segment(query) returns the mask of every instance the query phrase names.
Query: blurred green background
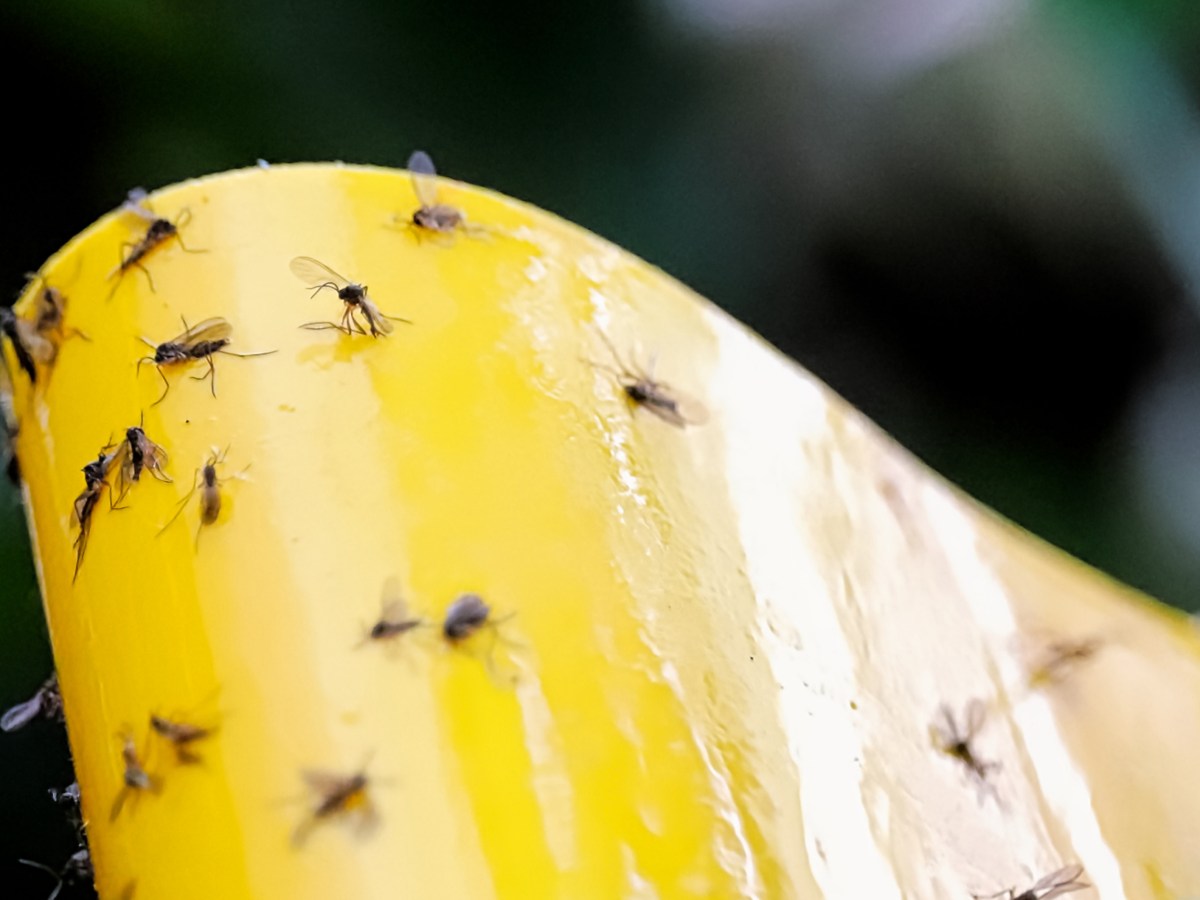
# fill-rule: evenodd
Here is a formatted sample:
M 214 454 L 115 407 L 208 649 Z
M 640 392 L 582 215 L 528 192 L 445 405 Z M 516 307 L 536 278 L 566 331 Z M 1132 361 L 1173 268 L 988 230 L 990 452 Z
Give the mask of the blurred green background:
M 191 176 L 267 160 L 337 159 L 400 166 L 416 146 L 430 151 L 444 173 L 524 198 L 596 231 L 666 269 L 755 328 L 834 387 L 947 477 L 1018 522 L 1099 567 L 1186 610 L 1200 609 L 1200 379 L 1196 276 L 1200 269 L 1200 13 L 1186 2 L 913 0 L 848 5 L 827 0 L 658 0 L 520 4 L 294 0 L 290 3 L 21 1 L 0 7 L 8 152 L 0 272 L 15 297 L 23 275 L 137 185 L 152 188 Z M 15 896 L 44 896 L 53 882 L 9 861 L 23 855 L 58 866 L 73 850 L 70 829 L 45 790 L 71 781 L 61 728 L 39 721 L 16 735 L 1 735 L 0 876 Z M 17 493 L 6 482 L 0 488 L 0 707 L 30 696 L 51 666 Z

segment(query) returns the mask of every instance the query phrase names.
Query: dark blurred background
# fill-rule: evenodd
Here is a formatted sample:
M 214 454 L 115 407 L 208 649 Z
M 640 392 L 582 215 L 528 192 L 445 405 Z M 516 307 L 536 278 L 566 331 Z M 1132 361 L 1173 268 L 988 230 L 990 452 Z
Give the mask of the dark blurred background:
M 20 0 L 0 6 L 8 179 L 0 228 L 0 277 L 14 296 L 23 276 L 136 185 L 151 187 L 256 161 L 333 159 L 401 166 L 415 146 L 430 150 L 444 172 L 542 205 L 656 263 L 758 330 L 852 401 L 941 473 L 1014 520 L 1095 565 L 1186 610 L 1200 609 L 1200 377 L 1197 280 L 1200 264 L 1200 10 L 1186 2 L 957 0 L 639 0 L 438 3 L 385 0 L 211 2 Z M 0 878 L 20 896 L 43 896 L 54 883 L 41 873 L 3 862 L 21 855 L 59 866 L 73 850 L 72 831 L 45 789 L 71 780 L 61 728 L 38 721 L 16 735 L 0 735 Z M 51 666 L 17 494 L 0 486 L 0 709 L 33 694 Z

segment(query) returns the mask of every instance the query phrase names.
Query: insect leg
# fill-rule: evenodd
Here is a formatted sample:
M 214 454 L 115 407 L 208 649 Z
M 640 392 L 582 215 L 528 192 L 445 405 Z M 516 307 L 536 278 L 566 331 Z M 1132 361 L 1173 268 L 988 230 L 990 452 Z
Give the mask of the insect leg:
M 176 511 L 170 520 L 157 532 L 156 536 L 161 535 L 181 514 L 186 507 L 188 502 L 194 494 L 198 483 L 201 470 L 197 469 L 194 474 L 193 485 L 185 497 L 180 502 Z
M 164 400 L 169 390 L 170 384 L 163 371 L 161 365 L 156 365 L 157 371 L 164 383 L 164 390 L 162 394 L 151 406 L 156 406 Z
M 148 269 L 139 261 L 134 261 L 127 264 L 125 268 L 134 267 L 138 268 L 147 277 L 148 283 L 152 293 L 157 293 L 152 276 Z
M 211 385 L 212 395 L 216 397 L 215 386 L 215 366 L 212 358 L 212 354 L 208 354 L 204 358 L 208 366 L 208 370 L 204 375 L 198 376 L 190 376 L 192 380 L 200 380 L 211 379 Z

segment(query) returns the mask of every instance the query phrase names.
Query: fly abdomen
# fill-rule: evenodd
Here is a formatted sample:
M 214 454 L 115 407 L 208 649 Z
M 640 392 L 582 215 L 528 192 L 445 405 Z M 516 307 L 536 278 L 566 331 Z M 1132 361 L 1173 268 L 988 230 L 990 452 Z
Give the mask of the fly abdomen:
M 212 355 L 220 351 L 230 343 L 230 339 L 225 338 L 212 340 L 202 341 L 195 344 L 190 348 L 190 357 L 196 359 L 201 359 Z

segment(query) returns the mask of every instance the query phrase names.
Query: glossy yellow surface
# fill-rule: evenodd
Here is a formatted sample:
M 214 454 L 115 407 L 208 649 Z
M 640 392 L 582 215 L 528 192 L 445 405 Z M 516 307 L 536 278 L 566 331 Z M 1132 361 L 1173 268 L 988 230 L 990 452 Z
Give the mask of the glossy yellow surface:
M 991 892 L 1078 858 L 1108 898 L 1200 893 L 1200 863 L 1185 850 L 1200 827 L 1200 790 L 1185 751 L 1199 745 L 1200 653 L 1194 633 L 992 517 L 943 485 L 831 394 L 735 323 L 656 270 L 577 228 L 510 199 L 444 181 L 441 201 L 461 206 L 487 234 L 421 238 L 395 221 L 416 207 L 404 172 L 308 164 L 240 171 L 174 187 L 151 197 L 160 215 L 191 214 L 181 235 L 145 257 L 153 282 L 131 269 L 108 298 L 120 246 L 146 227 L 124 212 L 106 217 L 73 241 L 43 270 L 70 298 L 68 321 L 91 338 L 66 342 L 51 376 L 32 393 L 18 377 L 19 451 L 54 647 L 102 897 L 150 898 L 935 897 Z M 145 432 L 168 451 L 173 485 L 142 478 L 119 511 L 101 501 L 76 583 L 70 505 L 83 486 L 80 468 L 144 414 Z M 980 801 L 959 770 L 930 749 L 926 728 L 938 704 L 979 694 L 995 711 L 980 752 L 1003 761 L 998 802 Z M 1122 650 L 1107 648 L 1068 682 L 1028 694 L 1012 641 L 1046 627 L 1068 630 L 1122 624 Z M 393 576 L 414 613 L 436 622 L 459 593 L 481 593 L 500 621 L 457 648 L 426 627 L 384 646 L 363 641 Z M 366 286 L 382 312 L 413 320 L 380 340 L 297 326 L 342 315 L 333 293 L 310 294 L 288 269 L 294 256 L 310 255 Z M 656 376 L 704 401 L 712 420 L 683 430 L 632 407 L 599 363 L 613 365 L 601 331 L 634 366 L 657 354 Z M 137 359 L 184 326 L 218 314 L 233 323 L 233 352 L 279 351 L 256 359 L 218 355 L 215 398 L 198 363 L 166 368 L 170 391 Z M 314 808 L 302 771 L 349 774 L 366 765 L 375 829 L 351 815 L 318 822 L 299 847 L 292 839 Z M 220 520 L 200 531 L 198 498 L 159 536 L 212 447 L 227 448 Z M 188 766 L 147 729 L 151 712 L 218 727 Z M 131 729 L 161 790 L 131 797 L 110 822 L 123 771 L 118 734 Z M 1126 787 L 1125 778 L 1135 727 L 1162 740 L 1140 742 L 1153 774 Z

